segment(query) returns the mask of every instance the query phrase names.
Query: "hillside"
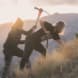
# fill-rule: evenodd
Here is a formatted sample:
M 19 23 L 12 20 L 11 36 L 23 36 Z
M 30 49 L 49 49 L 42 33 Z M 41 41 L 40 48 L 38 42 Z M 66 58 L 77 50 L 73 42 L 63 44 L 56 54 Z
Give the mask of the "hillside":
M 76 32 L 78 32 L 78 20 L 77 22 L 78 18 L 78 14 L 73 13 L 69 14 L 62 14 L 56 13 L 53 15 L 43 17 L 43 19 L 48 21 L 53 24 L 54 24 L 59 21 L 64 21 L 66 26 L 65 27 L 65 32 L 64 36 L 66 40 L 68 40 L 73 39 Z
M 31 73 L 33 74 L 33 78 L 78 78 L 78 40 L 72 40 L 74 41 L 69 41 L 71 42 L 67 43 L 63 46 L 54 51 L 52 54 L 48 54 L 46 58 L 46 59 L 41 58 L 41 57 L 37 59 L 36 63 L 32 66 L 32 72 Z M 28 78 L 28 70 L 24 69 L 26 70 L 20 71 L 18 68 L 18 66 L 16 70 L 15 68 L 15 75 L 16 77 L 14 78 L 22 78 L 20 77 L 24 78 Z M 40 62 L 42 63 L 40 65 L 39 61 Z M 44 61 L 41 62 L 42 59 Z

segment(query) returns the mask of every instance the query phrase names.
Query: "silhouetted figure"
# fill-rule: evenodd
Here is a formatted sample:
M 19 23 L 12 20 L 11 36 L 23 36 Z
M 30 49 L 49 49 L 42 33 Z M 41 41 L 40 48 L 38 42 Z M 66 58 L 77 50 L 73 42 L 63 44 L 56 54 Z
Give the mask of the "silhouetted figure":
M 4 57 L 5 64 L 4 69 L 2 74 L 2 78 L 6 78 L 7 75 L 9 71 L 10 66 L 12 59 L 13 56 L 23 57 L 23 53 L 24 53 L 19 47 L 18 49 L 18 44 L 22 44 L 25 43 L 24 40 L 21 40 L 21 36 L 22 34 L 26 35 L 30 35 L 33 31 L 33 29 L 34 27 L 28 31 L 24 31 L 23 28 L 23 23 L 24 23 L 19 17 L 13 25 L 11 30 L 8 35 L 8 37 L 5 42 L 4 45 L 4 51 L 3 49 Z
M 22 70 L 26 64 L 28 68 L 29 66 L 30 68 L 30 65 L 29 58 L 33 50 L 35 50 L 42 54 L 45 58 L 46 56 L 46 50 L 42 44 L 40 43 L 43 41 L 42 38 L 43 36 L 47 34 L 47 35 L 51 35 L 51 38 L 57 41 L 58 43 L 63 45 L 63 43 L 61 39 L 60 38 L 59 33 L 61 33 L 64 27 L 64 22 L 60 21 L 58 23 L 57 22 L 55 27 L 51 24 L 46 21 L 40 21 L 41 26 L 41 30 L 40 28 L 37 32 L 35 32 L 26 38 L 25 45 L 25 47 L 24 52 L 25 52 L 23 57 L 20 63 L 20 69 Z

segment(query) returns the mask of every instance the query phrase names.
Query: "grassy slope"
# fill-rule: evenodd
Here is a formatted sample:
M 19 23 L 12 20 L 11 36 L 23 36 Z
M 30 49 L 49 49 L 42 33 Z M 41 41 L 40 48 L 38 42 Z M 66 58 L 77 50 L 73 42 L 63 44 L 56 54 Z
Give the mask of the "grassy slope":
M 52 53 L 53 54 L 47 55 L 46 61 L 45 59 L 39 59 L 36 61 L 38 62 L 40 61 L 43 60 L 42 63 L 43 64 L 39 64 L 37 63 L 32 66 L 32 70 L 33 72 L 32 73 L 34 74 L 34 78 L 78 78 L 78 40 L 74 40 L 70 42 L 65 44 L 65 45 L 61 47 Z M 17 68 L 16 72 L 16 76 L 18 76 L 15 78 L 22 78 L 20 77 L 24 78 L 28 78 L 26 75 L 27 71 L 26 70 L 22 71 L 19 71 Z

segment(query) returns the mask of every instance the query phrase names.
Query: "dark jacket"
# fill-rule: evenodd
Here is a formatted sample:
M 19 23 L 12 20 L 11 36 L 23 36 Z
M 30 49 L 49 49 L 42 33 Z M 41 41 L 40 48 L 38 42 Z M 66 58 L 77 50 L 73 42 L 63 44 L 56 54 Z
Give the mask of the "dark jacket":
M 39 44 L 42 40 L 43 42 L 42 37 L 45 36 L 46 36 L 46 34 L 41 27 L 40 29 L 32 34 L 26 38 L 26 41 L 27 43 L 30 42 L 33 44 L 36 43 L 36 45 L 39 41 Z M 61 38 L 60 37 L 58 33 L 54 31 L 54 26 L 51 26 L 53 25 L 47 22 L 46 21 L 44 25 L 46 29 L 46 30 L 50 31 L 51 39 L 57 40 Z
M 19 30 L 12 30 L 10 31 L 6 40 L 4 44 L 4 48 L 11 47 L 15 47 L 19 44 L 24 43 L 21 39 L 21 35 L 24 34 L 24 35 L 28 35 L 32 33 L 32 29 L 28 31 L 24 31 L 23 29 Z

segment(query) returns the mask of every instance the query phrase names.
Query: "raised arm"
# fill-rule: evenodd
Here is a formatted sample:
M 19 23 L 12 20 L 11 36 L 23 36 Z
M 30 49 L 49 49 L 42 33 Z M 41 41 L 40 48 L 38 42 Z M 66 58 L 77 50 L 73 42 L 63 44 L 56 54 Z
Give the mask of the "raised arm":
M 39 9 L 38 10 L 38 14 L 35 25 L 26 33 L 30 34 L 34 32 L 33 31 L 37 28 L 37 25 L 39 21 L 39 19 L 43 11 L 41 8 Z

